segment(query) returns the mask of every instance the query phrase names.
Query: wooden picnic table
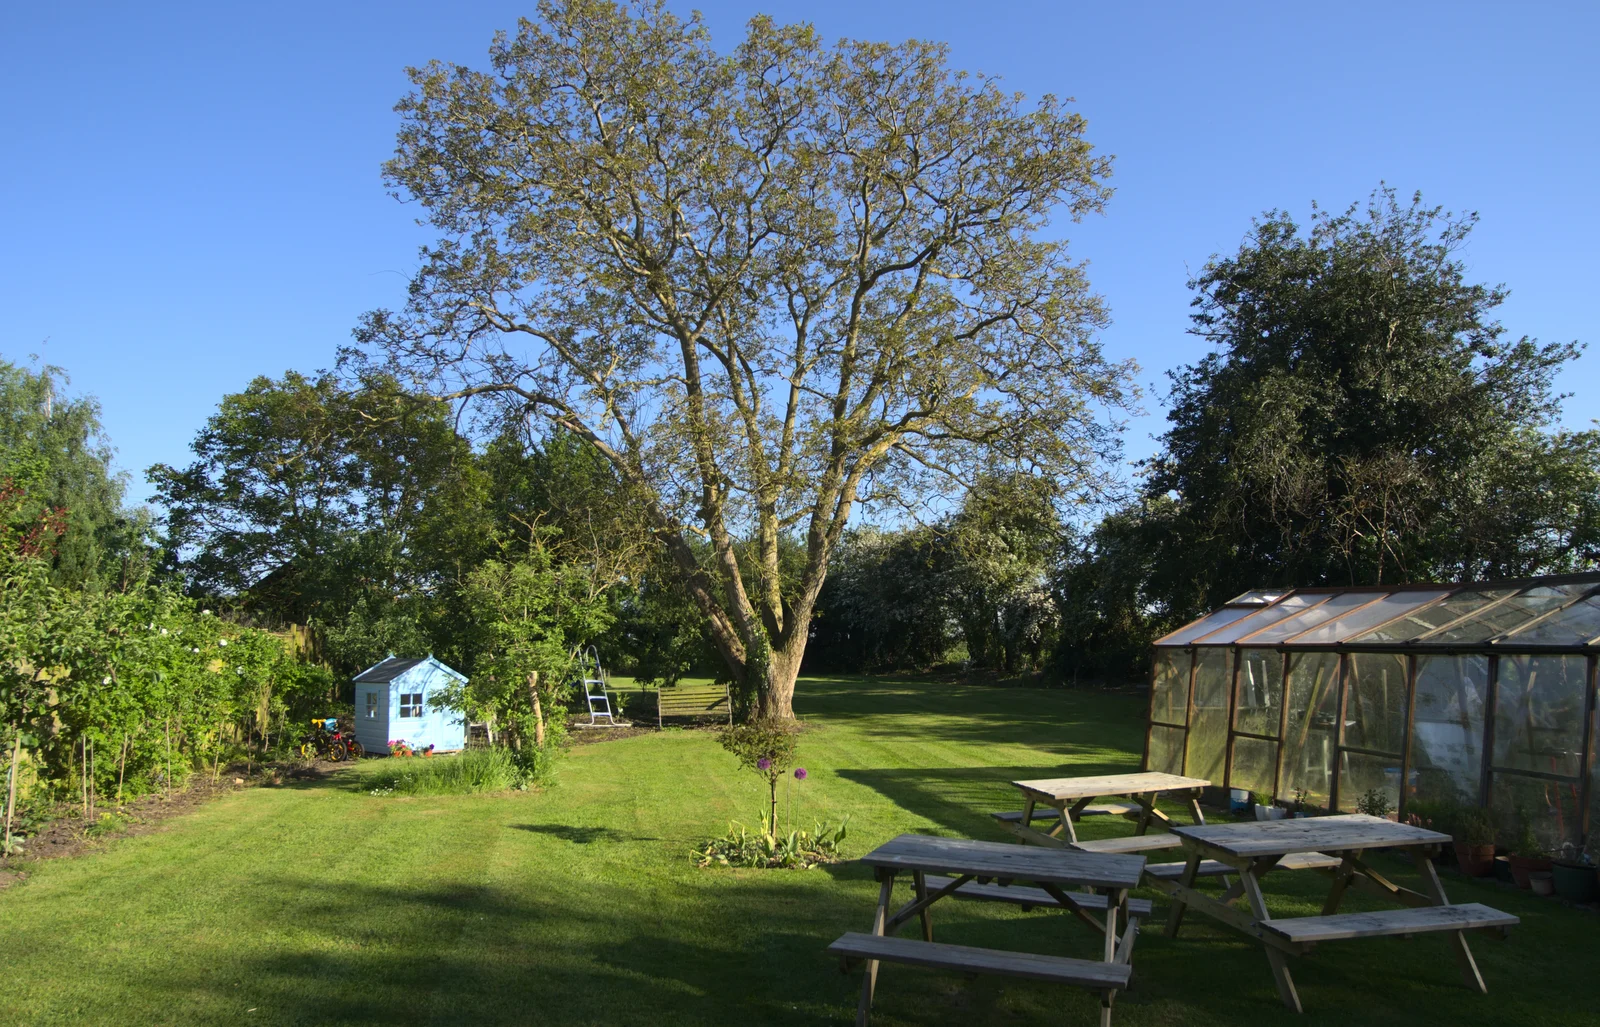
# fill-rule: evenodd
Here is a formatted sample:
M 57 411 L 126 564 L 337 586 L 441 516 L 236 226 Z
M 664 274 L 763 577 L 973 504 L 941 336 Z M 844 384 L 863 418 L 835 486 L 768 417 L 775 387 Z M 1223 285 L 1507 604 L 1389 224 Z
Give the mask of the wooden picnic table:
M 1185 793 L 1195 824 L 1206 823 L 1198 802 L 1200 790 L 1210 784 L 1207 780 L 1157 772 L 1144 772 L 1125 774 L 1011 781 L 1024 794 L 1024 810 L 993 814 L 1002 827 L 1029 843 L 1054 846 L 1090 847 L 1088 851 L 1139 851 L 1143 847 L 1133 843 L 1096 849 L 1093 843 L 1079 843 L 1076 828 L 1080 818 L 1092 815 L 1117 815 L 1136 821 L 1135 837 L 1144 836 L 1152 822 L 1170 830 L 1174 822 L 1156 807 L 1157 799 L 1163 794 Z M 1040 831 L 1034 820 L 1055 820 L 1049 831 Z M 1095 803 L 1095 799 L 1110 797 L 1130 800 L 1123 802 Z
M 1184 870 L 1176 879 L 1147 877 L 1147 883 L 1172 897 L 1167 934 L 1176 937 L 1186 909 L 1192 908 L 1262 941 L 1282 1001 L 1290 1010 L 1303 1011 L 1285 956 L 1306 954 L 1318 942 L 1440 931 L 1447 932 L 1467 988 L 1483 993 L 1487 991 L 1463 932 L 1478 929 L 1502 933 L 1519 919 L 1476 903 L 1452 905 L 1445 894 L 1430 857 L 1451 836 L 1381 818 L 1358 814 L 1173 828 L 1187 852 Z M 1333 879 L 1320 916 L 1274 920 L 1267 908 L 1260 880 L 1270 872 L 1286 865 L 1309 866 Z M 1394 848 L 1409 854 L 1423 879 L 1423 893 L 1395 885 L 1366 861 L 1365 853 Z M 1402 904 L 1406 908 L 1363 913 L 1337 914 L 1343 895 L 1354 886 Z M 1195 888 L 1206 864 L 1221 864 L 1238 875 L 1218 898 Z M 1233 905 L 1242 896 L 1249 909 Z
M 964 971 L 1014 976 L 1072 984 L 1098 992 L 1101 997 L 1101 1023 L 1108 1026 L 1113 997 L 1130 982 L 1132 949 L 1137 936 L 1138 917 L 1149 913 L 1149 900 L 1130 900 L 1127 893 L 1139 884 L 1145 860 L 1142 856 L 1093 854 L 905 833 L 864 856 L 860 861 L 872 867 L 881 887 L 870 934 L 846 933 L 828 948 L 846 962 L 865 960 L 865 971 L 856 1024 L 865 1027 L 871 1007 L 880 960 Z M 928 907 L 951 895 L 1064 909 L 1104 935 L 1102 960 L 1090 960 L 935 943 Z M 890 901 L 897 876 L 909 873 L 913 891 L 911 899 L 891 913 Z M 922 939 L 894 938 L 897 929 L 914 918 L 920 919 Z

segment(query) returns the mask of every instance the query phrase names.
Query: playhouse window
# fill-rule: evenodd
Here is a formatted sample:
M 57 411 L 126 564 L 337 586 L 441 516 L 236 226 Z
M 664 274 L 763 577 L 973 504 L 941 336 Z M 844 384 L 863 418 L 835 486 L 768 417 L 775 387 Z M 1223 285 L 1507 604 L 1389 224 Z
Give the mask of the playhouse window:
M 378 705 L 377 701 L 378 697 L 376 691 L 368 691 L 366 694 L 366 706 L 365 711 L 367 719 L 376 719 Z
M 423 713 L 423 693 L 402 693 L 400 698 L 401 702 L 399 717 L 404 718 L 422 717 Z

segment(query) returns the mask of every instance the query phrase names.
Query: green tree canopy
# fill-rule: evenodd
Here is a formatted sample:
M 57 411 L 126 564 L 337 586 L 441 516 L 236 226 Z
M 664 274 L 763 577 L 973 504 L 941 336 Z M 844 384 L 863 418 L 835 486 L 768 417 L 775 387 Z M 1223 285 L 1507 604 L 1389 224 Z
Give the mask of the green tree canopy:
M 1552 379 L 1582 347 L 1511 336 L 1494 315 L 1507 290 L 1471 282 L 1461 252 L 1477 216 L 1457 217 L 1383 188 L 1339 214 L 1317 209 L 1307 229 L 1279 210 L 1260 217 L 1236 255 L 1213 258 L 1194 280 L 1193 333 L 1215 348 L 1205 359 L 1174 372 L 1169 424 L 1137 505 L 1109 520 L 1087 540 L 1063 581 L 1073 633 L 1114 650 L 1120 647 L 1109 635 L 1127 624 L 1172 625 L 1251 587 L 1469 580 L 1560 572 L 1593 566 L 1600 557 L 1600 433 L 1551 430 L 1560 406 Z
M 510 413 L 567 430 L 604 455 L 641 504 L 735 678 L 758 696 L 761 713 L 785 718 L 829 558 L 858 501 L 910 499 L 996 465 L 1027 467 L 1083 488 L 1096 480 L 1097 459 L 1116 442 L 1103 414 L 1126 400 L 1129 368 L 1106 362 L 1094 338 L 1106 315 L 1061 239 L 1043 235 L 1052 214 L 1076 218 L 1102 208 L 1111 161 L 1091 151 L 1082 117 L 1052 95 L 1030 105 L 992 80 L 953 70 L 937 44 L 823 43 L 812 28 L 757 18 L 729 54 L 716 52 L 698 16 L 680 22 L 657 0 L 629 10 L 606 0 L 541 0 L 539 18 L 495 39 L 489 71 L 436 63 L 413 70 L 397 152 L 385 173 L 401 197 L 417 202 L 441 240 L 426 249 L 405 310 L 370 314 L 356 335 L 402 376 L 446 399 L 496 397 Z M 804 566 L 786 594 L 782 537 L 802 538 Z
M 153 555 L 150 543 L 150 517 L 145 511 L 124 509 L 125 479 L 111 469 L 113 451 L 101 428 L 99 404 L 92 398 L 68 395 L 69 379 L 59 368 L 44 366 L 35 371 L 0 359 L 0 481 L 9 481 L 23 493 L 12 513 L 33 522 L 47 509 L 60 511 L 60 537 L 51 552 L 50 578 L 62 587 L 96 589 L 128 587 L 148 576 Z

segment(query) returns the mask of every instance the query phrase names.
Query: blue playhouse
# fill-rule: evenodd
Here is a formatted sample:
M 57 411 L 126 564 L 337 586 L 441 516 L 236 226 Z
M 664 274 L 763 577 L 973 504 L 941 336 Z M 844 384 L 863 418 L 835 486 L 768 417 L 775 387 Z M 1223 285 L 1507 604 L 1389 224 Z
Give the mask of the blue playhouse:
M 434 710 L 431 700 L 435 693 L 451 683 L 466 683 L 466 677 L 430 655 L 426 658 L 414 659 L 391 656 L 354 677 L 354 735 L 369 754 L 387 753 L 389 741 L 405 740 L 414 750 L 434 746 L 436 751 L 460 750 L 465 747 L 466 730 L 465 715 L 459 710 Z

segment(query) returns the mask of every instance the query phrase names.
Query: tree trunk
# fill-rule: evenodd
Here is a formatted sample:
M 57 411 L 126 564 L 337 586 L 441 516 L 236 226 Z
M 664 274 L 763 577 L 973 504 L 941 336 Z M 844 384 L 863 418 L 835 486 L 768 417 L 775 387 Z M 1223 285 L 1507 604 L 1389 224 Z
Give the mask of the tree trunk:
M 527 681 L 535 723 L 535 745 L 541 748 L 545 745 L 546 733 L 541 703 L 538 690 L 539 672 L 535 670 L 528 675 Z
M 769 657 L 764 665 L 750 669 L 759 673 L 759 679 L 750 683 L 757 688 L 756 716 L 760 719 L 795 720 L 792 703 L 796 680 L 805 650 L 805 636 L 791 639 L 786 649 L 769 651 Z
M 15 806 L 16 790 L 16 781 L 20 756 L 20 717 L 13 723 L 14 743 L 10 763 L 8 779 L 8 790 L 5 814 L 5 828 L 4 832 L 5 852 L 9 854 L 11 843 L 11 831 Z

